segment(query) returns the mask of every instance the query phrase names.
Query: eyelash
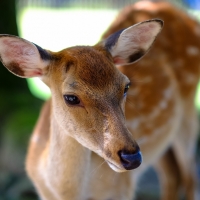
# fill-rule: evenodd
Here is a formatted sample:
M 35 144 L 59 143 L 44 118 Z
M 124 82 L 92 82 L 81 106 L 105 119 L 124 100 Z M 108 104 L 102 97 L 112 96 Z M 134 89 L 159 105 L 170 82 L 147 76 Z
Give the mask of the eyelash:
M 126 96 L 128 91 L 130 87 L 130 83 L 126 85 L 124 91 L 124 96 Z

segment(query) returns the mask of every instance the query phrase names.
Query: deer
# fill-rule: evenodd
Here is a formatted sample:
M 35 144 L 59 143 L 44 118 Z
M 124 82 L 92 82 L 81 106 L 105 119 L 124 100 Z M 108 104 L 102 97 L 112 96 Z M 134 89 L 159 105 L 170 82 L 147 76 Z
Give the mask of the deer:
M 170 3 L 161 1 L 139 1 L 137 3 L 127 6 L 119 13 L 114 21 L 104 33 L 102 38 L 105 38 L 112 33 L 128 27 L 132 24 L 153 18 L 158 18 L 164 21 L 165 25 L 161 33 L 155 42 L 150 52 L 140 61 L 136 63 L 128 65 L 119 65 L 118 69 L 130 79 L 132 83 L 127 96 L 127 102 L 125 106 L 127 125 L 137 142 L 143 155 L 143 164 L 139 167 L 139 171 L 145 170 L 146 166 L 155 166 L 161 186 L 161 196 L 162 200 L 177 200 L 180 196 L 180 190 L 183 189 L 185 197 L 189 200 L 200 199 L 197 189 L 197 175 L 195 157 L 198 135 L 199 123 L 195 106 L 194 101 L 197 85 L 200 79 L 200 25 L 194 18 L 190 16 L 183 10 Z M 138 176 L 143 173 L 136 171 Z M 151 147 L 157 146 L 156 150 Z
M 180 10 L 166 3 L 157 3 L 141 1 L 122 10 L 117 18 L 104 34 L 101 41 L 93 46 L 78 46 L 67 48 L 59 52 L 52 52 L 26 40 L 15 36 L 5 35 L 0 35 L 0 58 L 5 67 L 14 74 L 22 78 L 39 77 L 50 89 L 53 97 L 44 104 L 30 140 L 26 162 L 26 170 L 42 200 L 130 200 L 134 199 L 139 178 L 149 165 L 154 165 L 160 175 L 162 190 L 162 199 L 169 200 L 178 199 L 178 191 L 183 183 L 188 200 L 195 199 L 195 163 L 194 158 L 198 125 L 197 116 L 193 101 L 197 84 L 199 80 L 199 24 L 193 19 Z M 165 20 L 165 25 L 162 31 L 163 24 Z
M 135 184 L 132 178 L 132 169 L 138 168 L 142 162 L 142 154 L 133 134 L 127 128 L 125 117 L 125 103 L 128 90 L 130 86 L 130 79 L 117 69 L 116 65 L 125 64 L 129 64 L 135 62 L 145 55 L 149 50 L 162 28 L 163 24 L 162 20 L 156 19 L 152 19 L 131 26 L 128 28 L 112 34 L 107 38 L 92 46 L 81 46 L 69 47 L 58 52 L 54 52 L 45 49 L 20 37 L 4 34 L 0 34 L 0 58 L 2 63 L 11 73 L 22 78 L 40 77 L 43 82 L 50 88 L 52 97 L 44 104 L 30 140 L 26 162 L 26 168 L 28 175 L 32 181 L 39 195 L 42 200 L 85 200 L 100 199 L 104 200 L 115 199 L 132 199 L 134 195 L 133 189 Z M 153 151 L 157 151 L 157 147 L 153 146 Z M 170 137 L 170 132 L 166 137 Z M 101 179 L 98 174 L 103 176 Z

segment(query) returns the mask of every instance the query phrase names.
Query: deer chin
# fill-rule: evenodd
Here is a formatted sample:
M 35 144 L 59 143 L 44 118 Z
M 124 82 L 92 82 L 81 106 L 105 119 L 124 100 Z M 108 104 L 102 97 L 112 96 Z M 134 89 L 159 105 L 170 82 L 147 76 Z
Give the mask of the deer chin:
M 116 172 L 120 173 L 128 171 L 121 165 L 116 163 L 113 163 L 113 161 L 109 161 L 107 157 L 103 154 L 101 150 L 96 150 L 94 151 L 93 149 L 94 154 L 95 153 L 106 161 L 104 162 L 108 162 L 107 163 L 111 169 L 115 171 Z
M 106 161 L 111 169 L 114 170 L 114 171 L 120 173 L 128 171 L 122 167 L 120 167 L 114 164 L 107 160 Z

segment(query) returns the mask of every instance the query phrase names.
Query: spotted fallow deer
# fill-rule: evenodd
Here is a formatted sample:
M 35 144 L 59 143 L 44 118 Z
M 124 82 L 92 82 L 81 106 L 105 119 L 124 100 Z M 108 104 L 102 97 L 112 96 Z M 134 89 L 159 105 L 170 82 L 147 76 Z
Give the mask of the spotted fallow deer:
M 44 49 L 28 41 L 18 37 L 9 35 L 0 35 L 0 57 L 2 62 L 7 69 L 16 75 L 23 78 L 34 77 L 40 77 L 49 87 L 53 97 L 45 103 L 32 136 L 30 142 L 26 163 L 26 167 L 29 177 L 33 182 L 42 200 L 87 200 L 91 199 L 100 200 L 131 200 L 133 196 L 134 181 L 132 179 L 132 169 L 136 168 L 142 163 L 142 155 L 133 135 L 128 129 L 126 125 L 124 109 L 127 93 L 130 86 L 130 80 L 122 73 L 117 69 L 115 65 L 132 63 L 139 59 L 148 51 L 162 27 L 163 23 L 160 19 L 152 19 L 132 26 L 124 30 L 117 32 L 93 46 L 79 46 L 67 48 L 59 52 L 52 52 Z M 178 106 L 177 88 L 173 86 L 171 90 L 173 103 Z M 153 153 L 161 150 L 160 146 L 155 142 L 149 145 L 149 151 Z M 176 120 L 179 111 L 176 106 L 171 108 L 170 119 Z M 175 128 L 167 125 L 164 126 L 170 129 L 163 137 L 169 140 Z M 153 136 L 152 141 L 157 140 L 157 136 Z M 173 78 L 172 78 L 171 84 L 175 84 Z M 151 154 L 151 158 L 157 155 Z
M 118 66 L 118 69 L 131 80 L 131 87 L 128 94 L 125 107 L 127 123 L 128 128 L 139 145 L 143 156 L 143 163 L 136 174 L 140 174 L 143 169 L 150 164 L 155 166 L 158 172 L 160 178 L 163 200 L 177 200 L 180 192 L 180 187 L 183 186 L 187 200 L 200 199 L 197 194 L 195 167 L 195 152 L 197 139 L 198 125 L 197 113 L 194 104 L 194 99 L 197 86 L 200 76 L 200 26 L 198 22 L 183 11 L 168 3 L 159 1 L 154 2 L 148 1 L 140 1 L 123 9 L 102 37 L 105 38 L 112 33 L 127 27 L 135 23 L 153 18 L 161 18 L 165 23 L 163 30 L 150 51 L 140 62 L 127 66 Z

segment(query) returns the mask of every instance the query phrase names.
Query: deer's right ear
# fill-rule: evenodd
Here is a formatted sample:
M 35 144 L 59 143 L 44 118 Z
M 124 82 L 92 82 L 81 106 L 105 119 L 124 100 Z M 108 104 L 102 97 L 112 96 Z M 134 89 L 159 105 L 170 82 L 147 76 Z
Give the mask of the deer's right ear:
M 110 52 L 116 65 L 120 64 L 121 65 L 133 63 L 139 59 L 148 52 L 155 39 L 161 30 L 163 25 L 163 21 L 158 19 L 153 19 L 136 24 L 126 29 L 117 32 L 113 34 L 105 40 L 103 42 L 104 47 Z
M 45 50 L 38 46 L 28 41 L 23 39 L 16 36 L 6 35 L 0 35 L 0 58 L 4 66 L 10 71 L 16 75 L 25 78 L 35 77 L 39 77 L 44 76 L 47 72 L 48 65 L 50 62 L 51 55 Z

